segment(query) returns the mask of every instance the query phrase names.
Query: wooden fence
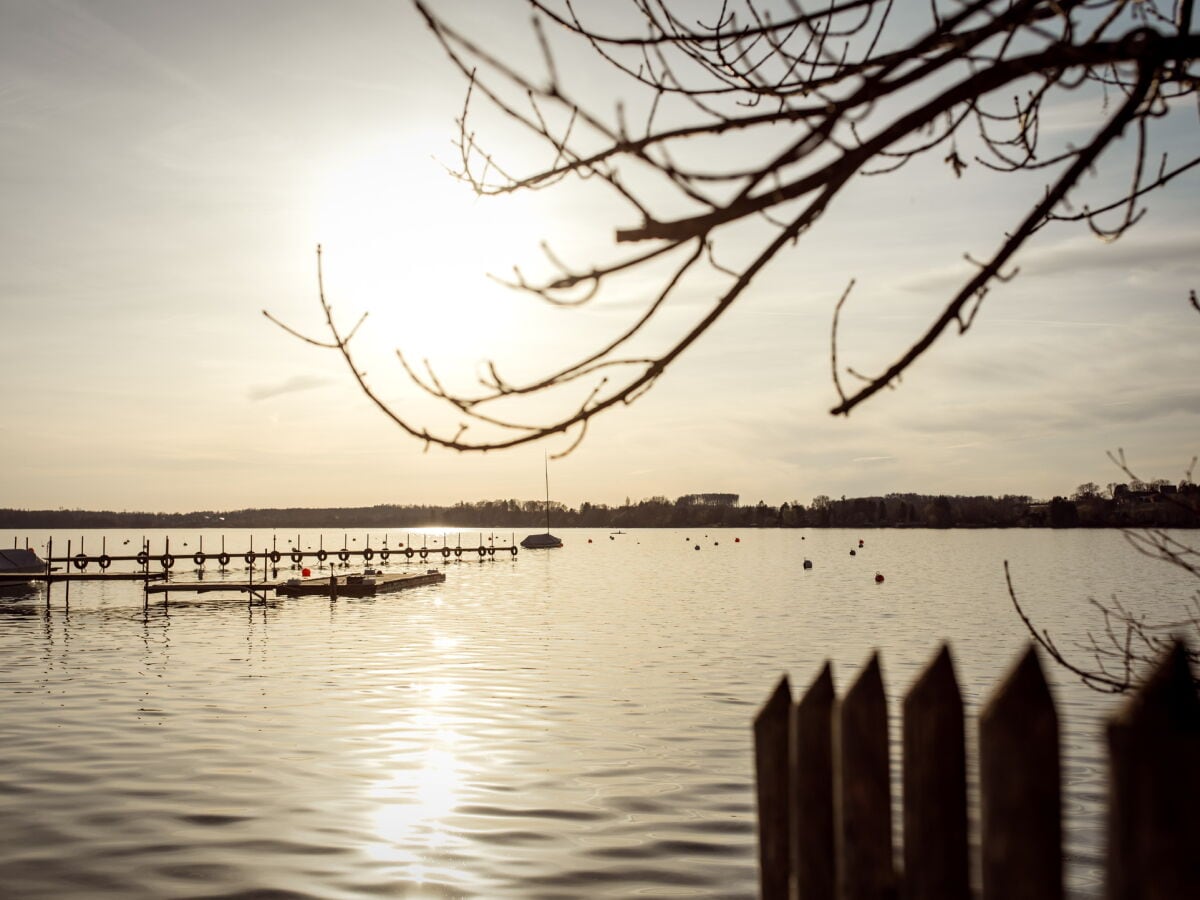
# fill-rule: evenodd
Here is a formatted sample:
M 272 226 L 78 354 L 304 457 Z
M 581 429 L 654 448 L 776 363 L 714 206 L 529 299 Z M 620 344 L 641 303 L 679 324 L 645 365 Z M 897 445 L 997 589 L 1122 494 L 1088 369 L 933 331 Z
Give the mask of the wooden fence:
M 1056 900 L 1063 897 L 1061 798 L 1057 713 L 1034 648 L 1030 647 L 987 702 L 979 717 L 980 870 L 973 880 L 969 868 L 963 707 L 949 648 L 941 648 L 904 698 L 902 729 L 902 867 L 894 858 L 887 707 L 878 657 L 874 655 L 841 700 L 836 697 L 828 662 L 797 703 L 785 675 L 755 720 L 761 896 L 763 899 L 971 898 L 974 879 L 986 900 Z M 1183 645 L 1177 644 L 1107 726 L 1110 769 L 1107 822 L 1106 898 L 1200 898 L 1200 702 Z

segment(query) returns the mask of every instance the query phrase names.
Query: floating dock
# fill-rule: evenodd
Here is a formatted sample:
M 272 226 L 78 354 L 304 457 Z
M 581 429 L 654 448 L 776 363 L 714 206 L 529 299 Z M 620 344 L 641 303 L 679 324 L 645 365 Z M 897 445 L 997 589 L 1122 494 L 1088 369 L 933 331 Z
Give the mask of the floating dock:
M 326 578 L 293 579 L 276 585 L 276 595 L 289 597 L 306 596 L 346 596 L 357 597 L 372 596 L 380 592 L 386 592 L 444 582 L 446 578 L 445 572 L 430 570 L 419 574 L 383 574 L 372 576 L 332 576 Z
M 282 582 L 236 581 L 169 582 L 146 585 L 147 594 L 186 592 L 202 593 L 229 592 L 248 593 L 258 595 L 273 591 L 281 597 L 315 596 L 340 597 L 371 597 L 381 593 L 443 582 L 447 579 L 444 572 L 432 571 L 416 574 L 383 574 L 374 576 L 346 575 L 301 579 L 291 579 Z

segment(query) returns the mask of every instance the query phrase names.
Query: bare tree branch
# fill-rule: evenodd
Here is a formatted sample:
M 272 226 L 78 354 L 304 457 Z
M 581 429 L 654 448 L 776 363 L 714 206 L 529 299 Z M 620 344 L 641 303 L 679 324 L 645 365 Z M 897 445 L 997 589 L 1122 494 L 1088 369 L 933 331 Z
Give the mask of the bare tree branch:
M 1145 218 L 1145 199 L 1196 169 L 1200 155 L 1181 133 L 1194 109 L 1200 77 L 1192 0 L 976 0 L 895 16 L 892 0 L 835 0 L 809 12 L 791 0 L 723 0 L 704 7 L 682 0 L 629 0 L 630 30 L 595 26 L 575 0 L 525 0 L 537 53 L 513 62 L 489 35 L 470 36 L 431 0 L 412 2 L 467 86 L 456 137 L 458 160 L 452 174 L 482 196 L 549 190 L 576 180 L 590 181 L 620 202 L 630 218 L 602 224 L 614 257 L 576 266 L 545 247 L 553 273 L 537 280 L 517 269 L 503 284 L 558 306 L 604 301 L 624 276 L 643 275 L 644 302 L 623 330 L 574 361 L 520 382 L 502 378 L 491 361 L 477 394 L 452 392 L 429 368 L 422 375 L 400 354 L 401 372 L 466 420 L 448 432 L 432 431 L 385 403 L 366 385 L 346 336 L 337 331 L 321 290 L 328 340 L 318 341 L 284 326 L 295 338 L 341 354 L 362 391 L 392 420 L 425 443 L 476 452 L 515 446 L 582 427 L 603 411 L 635 401 L 742 296 L 765 266 L 804 237 L 858 176 L 884 177 L 935 151 L 962 185 L 969 164 L 991 177 L 1039 176 L 1044 182 L 1012 227 L 998 226 L 997 248 L 984 256 L 911 346 L 848 393 L 839 378 L 837 318 L 847 296 L 834 303 L 831 354 L 837 415 L 845 415 L 883 388 L 891 386 L 949 330 L 969 331 L 988 291 L 1015 275 L 1014 263 L 1033 235 L 1050 226 L 1081 225 L 1107 242 L 1118 239 Z M 630 349 L 681 304 L 684 278 L 711 291 L 709 307 L 689 318 L 653 356 Z M 474 127 L 481 107 L 546 149 L 541 161 L 493 152 Z M 597 108 L 579 71 L 581 51 L 623 79 L 612 112 Z M 1065 103 L 1093 102 L 1094 123 L 1076 144 L 1052 124 Z M 1088 174 L 1127 165 L 1124 188 L 1093 203 L 1079 196 Z M 768 232 L 753 231 L 756 249 L 735 264 L 715 261 L 714 241 L 767 224 Z M 560 413 L 527 418 L 495 411 L 544 396 L 562 398 Z M 1169 161 L 1172 141 L 1185 147 Z M 745 138 L 759 140 L 747 153 Z

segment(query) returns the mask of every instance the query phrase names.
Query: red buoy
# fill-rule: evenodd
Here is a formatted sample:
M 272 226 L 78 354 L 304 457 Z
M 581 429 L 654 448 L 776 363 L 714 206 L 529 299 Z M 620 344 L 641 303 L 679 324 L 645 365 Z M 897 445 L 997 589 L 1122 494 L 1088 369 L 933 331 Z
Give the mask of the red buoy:
M 302 577 L 309 577 L 311 574 L 311 570 L 307 567 L 302 569 Z
M 884 582 L 885 578 L 882 574 L 877 572 L 875 576 L 875 582 L 880 583 Z

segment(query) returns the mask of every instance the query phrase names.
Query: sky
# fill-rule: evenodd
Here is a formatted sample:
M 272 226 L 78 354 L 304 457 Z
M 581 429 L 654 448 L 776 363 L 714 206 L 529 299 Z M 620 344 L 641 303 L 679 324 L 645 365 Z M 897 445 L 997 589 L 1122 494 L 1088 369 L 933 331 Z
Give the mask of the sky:
M 170 511 L 440 503 L 543 495 L 543 456 L 567 449 L 568 439 L 480 455 L 423 447 L 373 408 L 338 355 L 300 342 L 263 317 L 263 309 L 302 333 L 322 337 L 315 248 L 322 244 L 326 295 L 344 326 L 369 313 L 357 340 L 371 384 L 417 422 L 454 433 L 456 415 L 416 397 L 391 351 L 430 361 L 449 384 L 470 384 L 487 358 L 518 376 L 571 357 L 619 327 L 648 288 L 635 282 L 605 304 L 553 309 L 486 277 L 538 262 L 543 239 L 575 260 L 613 253 L 613 229 L 638 223 L 586 185 L 503 200 L 478 199 L 447 175 L 466 84 L 407 2 L 243 2 L 0 0 L 0 364 L 5 388 L 0 428 L 0 507 Z M 1200 448 L 1200 317 L 1186 299 L 1200 284 L 1200 178 L 1191 173 L 1151 199 L 1143 222 L 1120 242 L 1105 244 L 1077 225 L 1046 228 L 1019 259 L 1019 277 L 993 289 L 969 333 L 943 339 L 890 391 L 882 392 L 845 418 L 834 418 L 829 352 L 832 308 L 851 277 L 857 283 L 841 319 L 840 359 L 864 372 L 879 369 L 912 342 L 976 259 L 992 252 L 1041 183 L 999 180 L 971 165 L 960 180 L 937 158 L 892 177 L 855 180 L 811 235 L 776 258 L 732 310 L 636 402 L 598 416 L 578 449 L 549 463 L 553 498 L 571 506 L 708 492 L 738 493 L 745 504 L 904 492 L 1049 496 L 1126 479 L 1105 455 L 1121 447 L 1138 475 L 1179 480 Z M 518 2 L 444 5 L 471 34 L 518 63 L 532 59 L 528 18 Z M 619 82 L 583 61 L 580 92 L 611 107 Z M 665 324 L 681 329 L 715 296 L 716 285 L 696 284 Z M 1046 128 L 1072 129 L 1092 113 L 1070 108 Z M 499 130 L 495 146 L 520 158 L 530 147 Z M 1194 105 L 1180 140 L 1195 147 Z

